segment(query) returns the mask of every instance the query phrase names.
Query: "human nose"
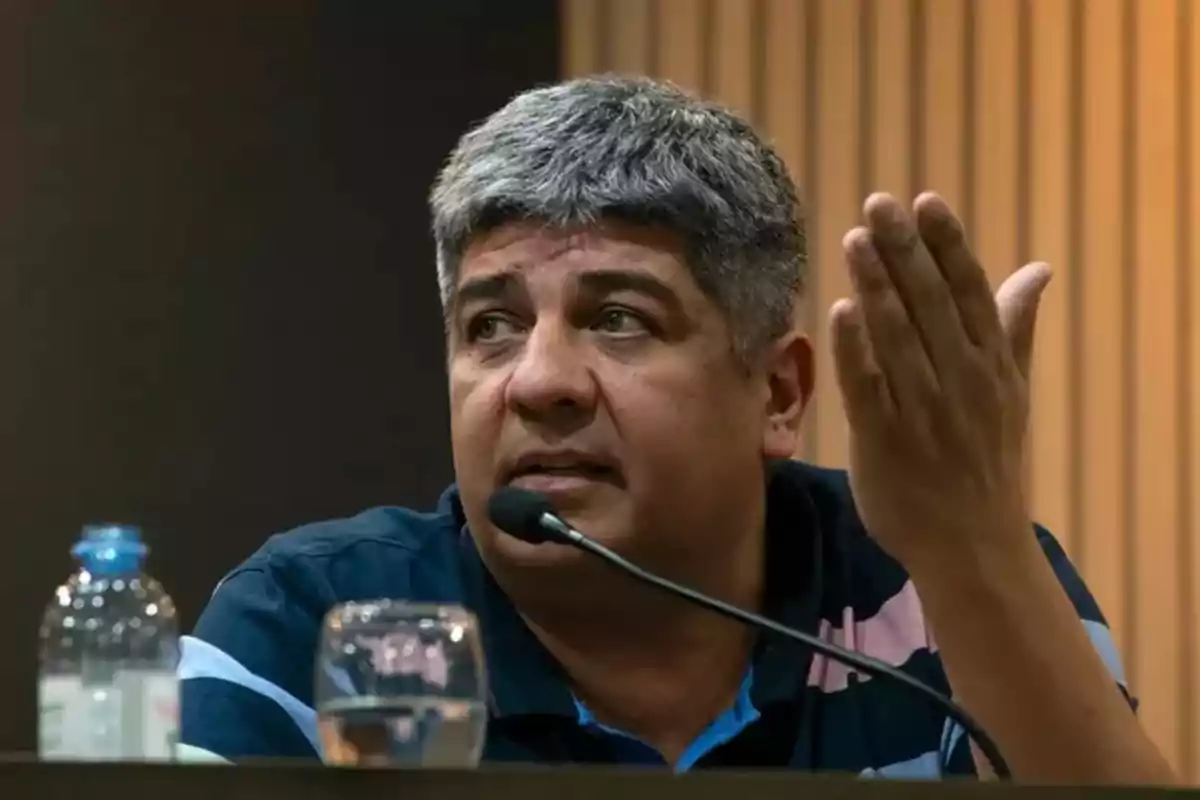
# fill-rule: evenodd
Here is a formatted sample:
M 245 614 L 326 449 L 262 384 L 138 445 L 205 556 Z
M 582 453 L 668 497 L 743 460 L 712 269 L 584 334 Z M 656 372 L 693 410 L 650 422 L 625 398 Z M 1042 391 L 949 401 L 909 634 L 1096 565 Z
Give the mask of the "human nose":
M 574 421 L 591 414 L 595 406 L 597 391 L 594 378 L 588 367 L 586 355 L 581 350 L 577 341 L 564 326 L 550 322 L 536 324 L 527 338 L 507 387 L 508 405 L 524 417 L 544 421 Z

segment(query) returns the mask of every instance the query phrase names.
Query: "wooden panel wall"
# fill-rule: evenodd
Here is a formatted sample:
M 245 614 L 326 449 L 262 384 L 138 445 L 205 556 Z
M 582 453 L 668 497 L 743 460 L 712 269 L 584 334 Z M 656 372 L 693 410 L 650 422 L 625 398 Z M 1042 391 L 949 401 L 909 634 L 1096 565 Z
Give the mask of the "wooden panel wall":
M 743 111 L 773 138 L 801 185 L 808 207 L 811 283 L 802 319 L 821 352 L 819 394 L 809 417 L 802 456 L 829 465 L 845 461 L 845 434 L 827 350 L 825 312 L 848 287 L 838 248 L 842 234 L 857 221 L 861 201 L 875 188 L 908 197 L 925 188 L 940 191 L 961 213 L 994 281 L 1029 259 L 1047 260 L 1057 271 L 1040 314 L 1029 478 L 1038 518 L 1055 531 L 1087 578 L 1114 627 L 1149 730 L 1177 766 L 1200 780 L 1200 696 L 1197 667 L 1200 494 L 1193 493 L 1193 458 L 1200 450 L 1200 404 L 1193 400 L 1200 375 L 1200 290 L 1192 231 L 1200 230 L 1200 166 L 1194 110 L 1200 100 L 1200 19 L 1187 0 L 563 0 L 564 74 L 618 71 L 664 76 Z

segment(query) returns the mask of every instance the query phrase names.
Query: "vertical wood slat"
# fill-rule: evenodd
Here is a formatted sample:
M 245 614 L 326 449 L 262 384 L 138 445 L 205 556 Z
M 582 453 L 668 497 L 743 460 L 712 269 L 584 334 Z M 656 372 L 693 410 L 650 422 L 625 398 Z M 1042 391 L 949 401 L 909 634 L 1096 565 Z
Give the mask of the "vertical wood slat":
M 1073 282 L 1071 256 L 1068 247 L 1069 230 L 1071 143 L 1069 65 L 1071 0 L 1039 0 L 1027 3 L 1030 44 L 1030 74 L 1037 77 L 1029 86 L 1028 135 L 1030 156 L 1028 192 L 1017 200 L 1028 204 L 1029 254 L 1017 254 L 1019 259 L 1029 257 L 1050 263 L 1055 275 L 1040 304 L 1031 381 L 1030 498 L 1041 522 L 1054 532 L 1073 558 L 1079 549 L 1074 542 L 1077 521 L 1072 518 L 1073 455 L 1070 444 L 1073 390 L 1066 379 L 1071 374 L 1070 309 Z
M 912 153 L 914 145 L 912 140 L 913 126 L 910 118 L 913 108 L 911 35 L 912 11 L 910 2 L 895 0 L 871 0 L 870 11 L 871 41 L 874 51 L 870 81 L 871 125 L 864 132 L 870 143 L 870 173 L 863 179 L 875 191 L 888 192 L 905 203 L 914 197 Z
M 1126 525 L 1128 501 L 1125 470 L 1129 444 L 1124 429 L 1127 401 L 1123 327 L 1125 284 L 1123 262 L 1127 232 L 1122 218 L 1125 189 L 1122 167 L 1124 152 L 1122 129 L 1125 112 L 1122 73 L 1126 43 L 1123 38 L 1123 0 L 1090 0 L 1083 4 L 1083 56 L 1082 193 L 1075 201 L 1082 205 L 1080 263 L 1086 265 L 1079 308 L 1081 333 L 1082 385 L 1078 387 L 1085 457 L 1080 459 L 1081 513 L 1079 524 L 1086 533 L 1082 569 L 1089 586 L 1109 621 L 1128 666 L 1132 667 L 1132 624 L 1127 612 L 1130 587 L 1126 565 Z
M 712 30 L 720 33 L 712 37 L 713 66 L 711 97 L 755 122 L 755 61 L 759 44 L 753 40 L 756 33 L 754 17 L 759 8 L 756 0 L 712 0 Z
M 963 169 L 966 108 L 965 22 L 967 15 L 967 0 L 924 0 L 923 18 L 925 26 L 922 37 L 925 45 L 922 61 L 923 70 L 918 79 L 923 83 L 924 105 L 922 161 L 924 167 L 923 184 L 917 189 L 936 191 L 955 210 L 963 209 L 967 187 Z
M 707 54 L 705 4 L 697 0 L 657 0 L 659 22 L 656 32 L 658 54 L 657 63 L 659 77 L 669 80 L 692 92 L 706 93 L 708 88 L 705 84 L 705 61 Z
M 646 0 L 606 0 L 608 4 L 608 14 L 604 16 L 608 29 L 606 52 L 611 62 L 605 65 L 606 70 L 624 74 L 653 74 L 656 49 L 655 35 L 656 11 L 655 4 Z
M 764 38 L 763 87 L 762 129 L 788 167 L 797 185 L 803 222 L 809 227 L 815 198 L 810 195 L 809 167 L 811 162 L 809 129 L 810 88 L 808 41 L 809 10 L 807 4 L 790 0 L 766 0 L 762 9 Z M 810 331 L 821 321 L 810 291 L 796 304 L 796 325 L 801 330 Z M 807 415 L 799 451 L 805 458 L 815 458 L 815 448 L 811 435 L 813 415 Z M 809 251 L 805 284 L 809 289 L 816 284 L 813 275 L 820 267 Z
M 1200 230 L 1200 164 L 1191 156 L 1200 134 L 1190 120 L 1200 103 L 1200 54 L 1194 44 L 1178 51 L 1179 37 L 1195 42 L 1200 22 L 1181 0 L 562 0 L 565 74 L 576 75 L 611 68 L 652 71 L 752 114 L 792 169 L 808 213 L 810 292 L 797 319 L 815 337 L 820 357 L 818 397 L 809 415 L 802 456 L 836 466 L 845 464 L 844 429 L 823 326 L 828 305 L 847 291 L 839 240 L 857 221 L 865 191 L 878 189 L 904 197 L 934 189 L 970 218 L 972 237 L 995 284 L 1024 259 L 1048 260 L 1056 271 L 1040 312 L 1032 381 L 1031 494 L 1035 514 L 1068 548 L 1113 627 L 1149 732 L 1190 779 L 1200 778 L 1200 696 L 1192 653 L 1200 632 L 1200 548 L 1195 541 L 1200 499 L 1187 483 L 1200 442 L 1200 327 L 1193 310 L 1200 302 L 1200 262 L 1187 230 Z
M 796 182 L 803 210 L 806 214 L 811 201 L 806 195 L 807 184 L 808 140 L 806 120 L 808 75 L 806 12 L 804 5 L 793 0 L 766 0 L 763 8 L 765 37 L 760 46 L 765 48 L 763 92 L 767 100 L 763 113 L 762 129 L 788 167 Z
M 606 0 L 564 0 L 560 3 L 561 15 L 562 48 L 560 61 L 564 76 L 580 76 L 603 70 L 601 51 L 602 37 L 598 34 L 602 23 L 602 4 Z
M 1017 267 L 1018 154 L 1017 30 L 1018 14 L 1013 0 L 973 0 L 975 18 L 968 49 L 974 56 L 974 67 L 967 72 L 974 76 L 974 85 L 965 87 L 965 92 L 973 93 L 976 99 L 970 105 L 975 115 L 969 128 L 974 134 L 965 171 L 972 175 L 973 195 L 965 201 L 963 211 L 974 216 L 974 224 L 968 223 L 976 253 L 986 270 L 993 289 Z
M 1193 456 L 1190 445 L 1192 435 L 1191 386 L 1191 367 L 1194 348 L 1191 294 L 1194 283 L 1192 209 L 1192 186 L 1190 182 L 1194 153 L 1192 146 L 1193 104 L 1192 22 L 1193 16 L 1192 0 L 1179 0 L 1173 22 L 1174 41 L 1176 144 L 1174 177 L 1176 238 L 1174 258 L 1176 333 L 1175 369 L 1176 451 L 1175 476 L 1177 502 L 1177 549 L 1175 555 L 1175 578 L 1178 582 L 1176 642 L 1178 682 L 1174 704 L 1179 742 L 1179 763 L 1183 774 L 1195 774 L 1196 719 L 1193 706 L 1195 691 L 1195 642 L 1191 635 L 1195 625 L 1193 610 L 1195 591 L 1193 576 L 1195 518 L 1192 512 Z
M 829 344 L 825 311 L 839 298 L 851 296 L 849 279 L 842 255 L 842 237 L 861 220 L 858 171 L 859 145 L 859 44 L 861 0 L 818 0 L 817 92 L 816 147 L 819 153 L 815 183 L 817 192 L 811 207 L 810 250 L 818 275 L 814 290 L 819 316 L 810 329 L 817 348 L 817 383 L 815 403 L 815 458 L 820 463 L 845 464 L 848 444 L 842 408 Z
M 1185 731 L 1185 742 L 1191 745 L 1184 754 L 1187 775 L 1194 780 L 1200 776 L 1200 689 L 1196 682 L 1200 664 L 1197 653 L 1200 636 L 1200 542 L 1196 539 L 1200 531 L 1200 492 L 1195 489 L 1197 470 L 1200 466 L 1200 330 L 1200 229 L 1200 115 L 1200 39 L 1200 11 L 1193 6 L 1188 8 L 1182 32 L 1187 38 L 1187 62 L 1184 67 L 1189 78 L 1186 85 L 1188 110 L 1187 139 L 1181 144 L 1187 148 L 1188 159 L 1183 176 L 1187 183 L 1187 217 L 1180 220 L 1190 236 L 1183 266 L 1190 276 L 1188 290 L 1187 367 L 1186 371 L 1188 400 L 1183 411 L 1187 416 L 1187 445 L 1191 463 L 1190 478 L 1180 486 L 1189 499 L 1188 518 L 1189 522 L 1187 556 L 1188 581 L 1185 585 L 1188 604 L 1183 610 L 1185 623 L 1181 637 L 1186 643 L 1183 677 L 1192 681 L 1184 696 L 1188 725 Z
M 1176 483 L 1176 308 L 1177 276 L 1175 265 L 1177 227 L 1175 182 L 1176 128 L 1175 0 L 1160 0 L 1154 3 L 1138 2 L 1135 29 L 1137 58 L 1136 93 L 1131 111 L 1138 121 L 1135 149 L 1133 296 L 1134 398 L 1134 483 L 1133 487 L 1136 558 L 1135 580 L 1137 643 L 1134 655 L 1139 692 L 1145 703 L 1142 718 L 1169 759 L 1178 764 L 1180 757 L 1175 704 L 1180 681 L 1176 644 L 1179 614 L 1179 583 L 1174 565 L 1178 547 L 1178 491 Z

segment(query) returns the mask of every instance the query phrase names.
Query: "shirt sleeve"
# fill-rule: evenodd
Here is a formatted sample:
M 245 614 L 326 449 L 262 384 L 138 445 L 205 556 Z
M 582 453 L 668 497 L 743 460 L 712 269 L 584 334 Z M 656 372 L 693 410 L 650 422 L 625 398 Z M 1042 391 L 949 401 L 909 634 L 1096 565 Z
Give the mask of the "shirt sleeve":
M 317 758 L 320 751 L 315 712 L 312 706 L 313 667 L 320 628 L 320 608 L 289 587 L 298 585 L 268 557 L 244 564 L 219 584 L 191 635 L 182 638 L 178 673 L 181 683 L 180 759 L 185 760 L 235 760 L 260 757 Z
M 1036 526 L 1037 538 L 1059 581 L 1073 605 L 1093 645 L 1117 686 L 1136 713 L 1138 700 L 1130 692 L 1121 658 L 1114 638 L 1101 609 L 1055 537 L 1043 527 Z M 946 774 L 976 774 L 970 746 L 962 728 L 948 722 L 943 735 L 943 752 L 949 753 L 944 770 Z

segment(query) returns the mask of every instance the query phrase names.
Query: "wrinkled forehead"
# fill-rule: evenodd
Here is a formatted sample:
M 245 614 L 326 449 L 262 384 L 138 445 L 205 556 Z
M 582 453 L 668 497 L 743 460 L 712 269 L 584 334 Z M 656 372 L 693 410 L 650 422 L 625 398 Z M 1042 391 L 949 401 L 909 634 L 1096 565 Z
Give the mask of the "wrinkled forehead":
M 504 225 L 475 238 L 464 252 L 451 300 L 451 308 L 489 284 L 502 282 L 576 284 L 582 281 L 603 281 L 606 274 L 637 285 L 639 274 L 645 277 L 643 288 L 651 288 L 656 284 L 673 292 L 682 300 L 699 291 L 688 269 L 679 237 L 664 229 L 610 222 L 589 226 L 559 228 L 523 222 Z
M 516 222 L 494 228 L 472 239 L 464 253 L 463 261 L 477 269 L 501 262 L 523 261 L 531 263 L 583 258 L 608 253 L 636 235 L 641 232 L 608 226 L 587 226 L 559 227 L 540 225 L 533 222 Z

